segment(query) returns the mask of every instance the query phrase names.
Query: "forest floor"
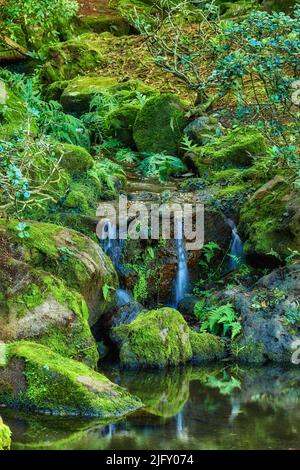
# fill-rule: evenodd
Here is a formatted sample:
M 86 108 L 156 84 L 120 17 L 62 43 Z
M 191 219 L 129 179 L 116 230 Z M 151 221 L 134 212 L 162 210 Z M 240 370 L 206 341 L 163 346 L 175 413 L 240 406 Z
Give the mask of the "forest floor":
M 83 16 L 87 16 L 110 15 L 116 15 L 117 13 L 116 9 L 112 7 L 111 2 L 108 0 L 86 0 L 84 1 L 82 0 L 78 2 L 80 7 L 79 11 L 79 15 Z

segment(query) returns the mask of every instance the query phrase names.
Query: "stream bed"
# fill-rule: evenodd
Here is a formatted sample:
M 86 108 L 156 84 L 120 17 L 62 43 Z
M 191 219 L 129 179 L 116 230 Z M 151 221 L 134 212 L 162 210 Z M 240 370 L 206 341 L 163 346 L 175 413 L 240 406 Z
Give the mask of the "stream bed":
M 132 393 L 140 397 L 145 405 L 143 409 L 125 417 L 103 422 L 101 420 L 38 415 L 2 408 L 1 414 L 12 431 L 12 449 L 92 449 L 125 450 L 144 449 L 148 450 L 239 449 L 300 449 L 300 368 L 286 368 L 270 366 L 255 368 L 232 365 L 225 365 L 210 367 L 187 367 L 165 371 L 124 371 L 110 364 L 104 367 L 103 371 L 111 380 L 125 387 Z

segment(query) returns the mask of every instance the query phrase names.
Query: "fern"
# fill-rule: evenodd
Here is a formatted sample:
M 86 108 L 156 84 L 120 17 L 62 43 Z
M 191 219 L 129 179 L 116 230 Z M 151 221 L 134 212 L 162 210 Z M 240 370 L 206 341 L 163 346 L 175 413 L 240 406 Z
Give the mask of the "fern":
M 214 308 L 209 314 L 207 318 L 204 322 L 201 327 L 201 331 L 208 331 L 215 335 L 226 336 L 230 336 L 232 339 L 240 333 L 242 328 L 237 318 L 236 312 L 231 304 L 228 304 Z
M 177 175 L 182 173 L 186 171 L 187 169 L 183 162 L 179 158 L 162 154 L 142 153 L 146 157 L 139 165 L 139 169 L 145 176 L 152 177 L 158 177 L 160 181 L 166 181 L 170 175 Z

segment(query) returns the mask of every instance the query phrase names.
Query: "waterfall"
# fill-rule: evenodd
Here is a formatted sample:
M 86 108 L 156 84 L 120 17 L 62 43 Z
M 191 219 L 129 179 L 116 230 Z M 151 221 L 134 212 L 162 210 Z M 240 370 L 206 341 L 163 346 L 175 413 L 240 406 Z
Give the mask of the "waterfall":
M 243 264 L 244 260 L 243 244 L 238 234 L 237 228 L 235 224 L 232 219 L 227 219 L 227 222 L 231 229 L 232 233 L 232 235 L 230 247 L 230 253 L 228 263 L 228 271 L 236 270 L 237 269 Z
M 118 273 L 123 273 L 123 256 L 124 240 L 120 240 L 117 235 L 118 235 L 117 229 L 109 219 L 103 226 L 102 234 L 101 235 L 100 244 L 106 254 L 111 258 L 113 265 Z M 130 294 L 124 289 L 118 288 L 116 291 L 116 296 L 117 306 L 121 307 L 129 303 L 133 300 Z
M 189 287 L 189 281 L 188 262 L 183 233 L 183 224 L 182 219 L 175 219 L 175 236 L 177 251 L 177 270 L 175 282 L 174 302 L 174 306 L 177 307 L 179 303 L 184 297 L 188 293 Z
M 119 288 L 116 291 L 117 306 L 120 307 L 121 307 L 128 304 L 129 303 L 133 300 L 131 296 L 126 290 Z

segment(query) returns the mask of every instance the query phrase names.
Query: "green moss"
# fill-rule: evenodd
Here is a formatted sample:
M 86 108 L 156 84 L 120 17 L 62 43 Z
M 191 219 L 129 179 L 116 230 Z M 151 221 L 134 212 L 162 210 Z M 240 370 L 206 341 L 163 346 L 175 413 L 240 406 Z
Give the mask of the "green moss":
M 1 332 L 12 340 L 16 337 L 28 338 L 46 345 L 59 354 L 84 362 L 91 367 L 96 367 L 98 360 L 97 348 L 88 324 L 89 314 L 85 300 L 78 292 L 68 289 L 61 280 L 40 270 L 32 270 L 26 274 L 27 282 L 13 297 L 8 292 L 0 303 L 1 312 L 8 310 L 8 318 L 3 320 L 7 322 Z M 59 306 L 53 305 L 52 299 L 58 302 Z M 49 315 L 45 313 L 51 308 Z
M 139 151 L 144 152 L 165 152 L 171 155 L 177 152 L 182 135 L 183 130 L 186 124 L 185 112 L 184 105 L 177 96 L 170 93 L 166 93 L 149 99 L 142 108 L 138 114 L 134 126 L 134 130 L 133 134 L 134 140 Z
M 100 34 L 104 32 L 109 32 L 116 36 L 121 36 L 129 34 L 130 26 L 126 20 L 121 16 L 119 16 L 112 14 L 103 15 L 87 16 L 80 17 L 77 22 L 78 23 L 78 27 L 82 32 L 86 32 L 91 31 L 95 33 Z
M 45 99 L 49 101 L 50 100 L 58 101 L 59 103 L 62 94 L 65 89 L 68 86 L 69 82 L 68 80 L 64 80 L 60 81 L 57 81 L 53 83 L 52 83 L 47 87 L 46 88 L 44 93 L 45 95 Z
M 121 142 L 127 147 L 134 147 L 133 132 L 133 127 L 138 113 L 140 109 L 140 105 L 130 104 L 126 104 L 121 106 L 115 110 L 111 111 L 107 116 L 107 121 L 109 128 L 109 134 L 113 137 L 117 139 Z
M 66 170 L 72 176 L 81 174 L 93 167 L 94 161 L 92 157 L 87 150 L 82 147 L 70 144 L 58 144 L 55 148 L 55 153 L 57 158 L 60 159 L 60 166 Z
M 70 191 L 67 197 L 64 202 L 64 206 L 71 209 L 77 209 L 83 213 L 87 213 L 89 209 L 88 203 L 84 193 L 80 192 L 82 191 L 77 191 L 74 190 Z
M 196 157 L 193 157 L 193 162 L 200 174 L 205 172 L 212 168 L 218 168 L 224 166 L 249 166 L 253 161 L 253 157 L 264 156 L 268 150 L 263 136 L 257 129 L 250 127 L 246 128 L 239 128 L 232 131 L 227 135 L 214 140 L 214 141 L 198 149 Z
M 290 253 L 289 249 L 300 251 L 300 241 L 299 210 L 300 196 L 298 191 L 292 192 L 289 183 L 279 180 L 276 184 L 269 188 L 259 190 L 243 207 L 240 216 L 240 229 L 245 241 L 244 249 L 247 255 L 270 255 L 272 252 L 279 255 L 279 259 L 284 260 Z
M 103 44 L 101 35 L 93 34 L 88 33 L 74 37 L 66 42 L 58 43 L 49 47 L 47 54 L 47 59 L 40 72 L 41 79 L 44 83 L 49 84 L 57 81 L 70 80 L 76 77 L 80 74 L 86 73 L 93 70 L 104 61 L 103 50 Z
M 160 309 L 141 313 L 132 323 L 114 328 L 112 333 L 115 340 L 121 344 L 120 353 L 120 360 L 122 364 L 127 367 L 156 367 L 160 368 L 177 365 L 184 363 L 191 359 L 192 353 L 189 338 L 189 329 L 184 319 L 180 313 L 173 309 L 165 307 Z
M 194 331 L 190 331 L 190 341 L 193 355 L 192 359 L 193 363 L 200 363 L 204 362 L 215 361 L 224 357 L 225 352 L 224 343 L 221 339 L 211 334 L 207 333 L 198 333 Z
M 11 441 L 11 432 L 8 426 L 6 426 L 3 422 L 1 416 L 0 419 L 0 451 L 3 450 L 8 450 L 10 449 Z
M 110 77 L 96 76 L 87 76 L 73 79 L 64 90 L 61 96 L 61 103 L 65 112 L 80 115 L 88 112 L 90 108 L 90 104 L 95 95 L 104 90 L 109 90 L 113 85 L 117 83 L 116 79 Z
M 63 413 L 72 415 L 110 417 L 124 414 L 141 407 L 141 402 L 136 398 L 131 396 L 122 388 L 112 383 L 104 376 L 90 369 L 86 365 L 61 356 L 42 345 L 25 341 L 7 344 L 8 354 L 10 359 L 7 366 L 8 372 L 16 360 L 21 366 L 14 377 L 7 377 L 6 370 L 0 369 L 0 381 L 1 385 L 0 398 L 2 403 L 24 409 L 30 409 L 37 412 L 49 412 L 55 414 Z M 22 385 L 16 386 L 16 381 Z
M 9 140 L 13 137 L 22 137 L 24 133 L 28 134 L 28 130 L 32 136 L 36 136 L 38 132 L 38 128 L 35 119 L 31 116 L 30 122 L 28 119 L 27 109 L 25 101 L 21 98 L 17 92 L 7 85 L 4 81 L 0 80 L 1 99 L 0 102 L 0 139 L 5 140 Z
M 69 287 L 79 291 L 87 301 L 90 309 L 95 307 L 97 302 L 97 310 L 104 311 L 107 304 L 101 293 L 101 286 L 107 284 L 113 287 L 117 285 L 117 277 L 111 261 L 92 240 L 79 233 L 69 229 L 52 224 L 46 223 L 41 223 L 30 221 L 29 238 L 23 239 L 22 243 L 24 260 L 34 267 L 41 267 L 56 276 L 64 280 L 65 284 Z M 8 223 L 0 218 L 0 226 L 7 228 L 11 238 L 15 243 L 19 244 L 20 240 L 15 230 L 17 222 L 12 220 Z

